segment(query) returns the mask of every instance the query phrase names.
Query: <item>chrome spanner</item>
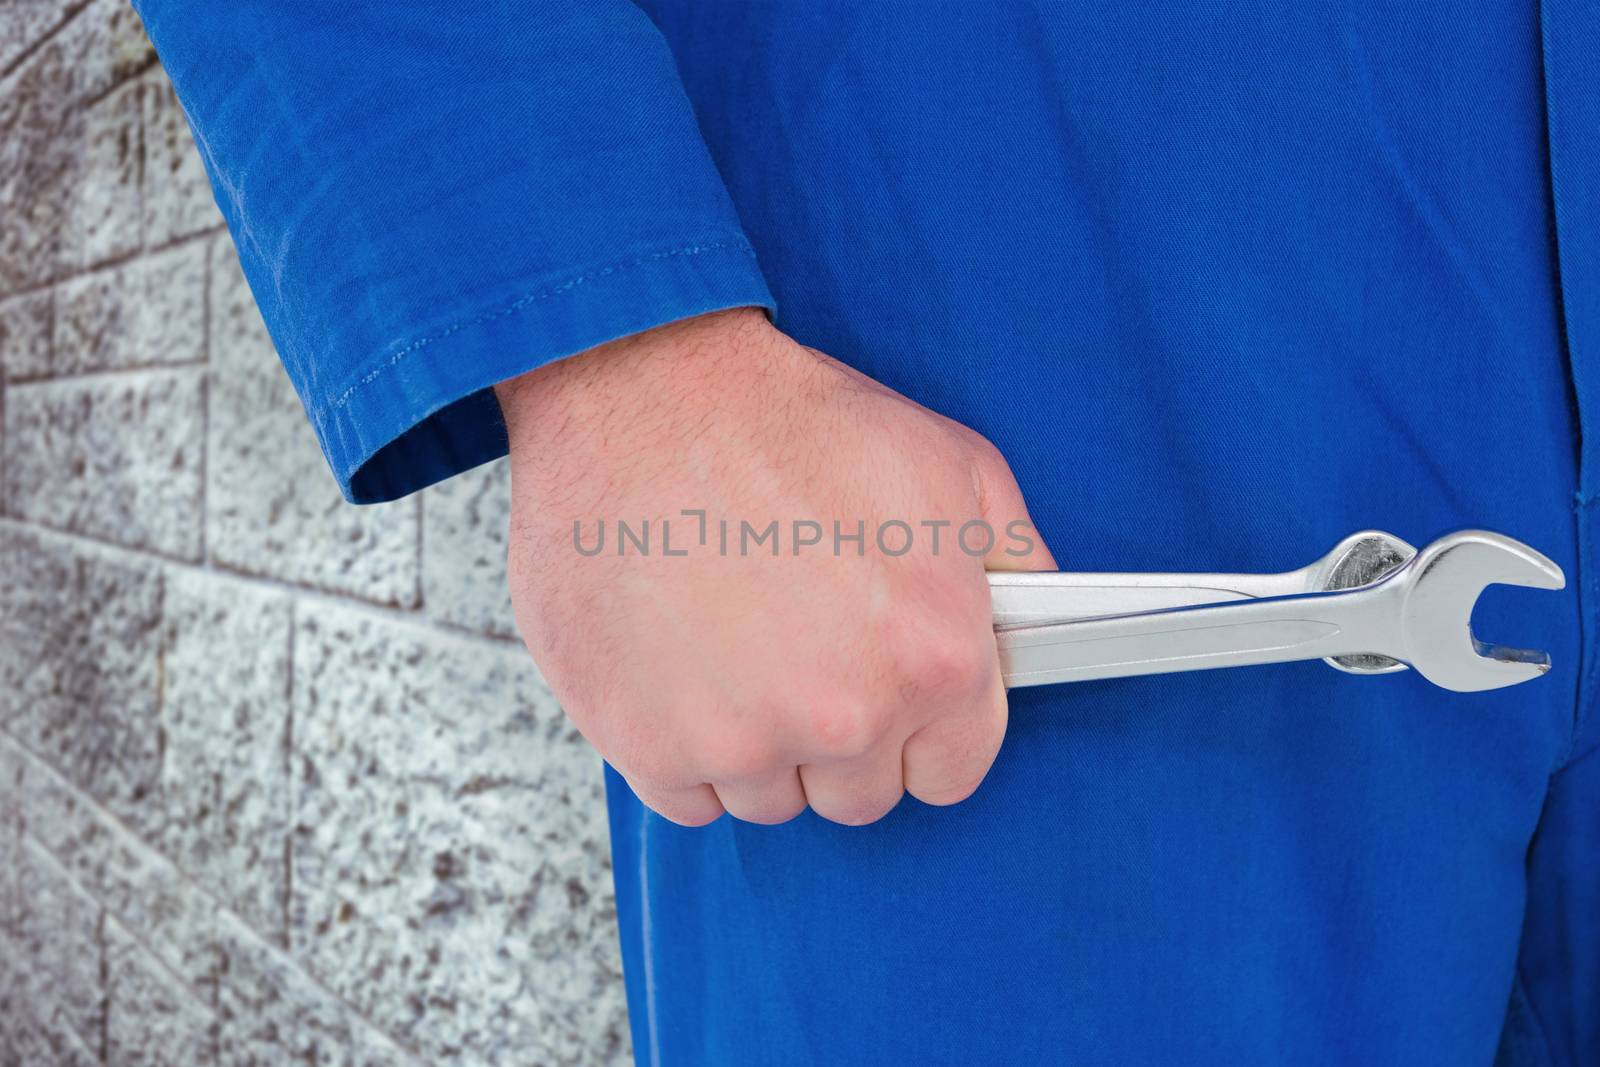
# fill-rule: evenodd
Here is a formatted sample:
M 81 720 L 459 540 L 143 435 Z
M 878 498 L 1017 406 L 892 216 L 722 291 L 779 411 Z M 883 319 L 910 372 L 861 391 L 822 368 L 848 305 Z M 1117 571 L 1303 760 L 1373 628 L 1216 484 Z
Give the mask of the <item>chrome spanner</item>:
M 1332 553 L 1306 568 L 1274 575 L 995 573 L 990 576 L 1002 668 L 1008 687 L 1318 658 L 1364 673 L 1388 672 L 1408 663 L 1435 684 L 1462 691 L 1496 688 L 1533 678 L 1549 669 L 1545 653 L 1486 646 L 1471 635 L 1470 612 L 1482 588 L 1495 582 L 1553 589 L 1565 585 L 1560 567 L 1526 545 L 1493 532 L 1469 530 L 1445 536 L 1394 566 L 1373 560 L 1404 553 L 1410 545 L 1372 530 L 1346 538 Z M 1330 591 L 1348 580 L 1352 551 L 1380 576 L 1352 588 Z
M 1388 573 L 1415 555 L 1416 548 L 1394 535 L 1380 530 L 1361 530 L 1346 537 L 1321 558 L 1302 568 L 1280 573 L 1183 573 L 989 572 L 994 627 L 999 628 L 1067 621 L 1075 619 L 1349 588 L 1369 583 Z M 1328 664 L 1352 673 L 1386 673 L 1407 669 L 1405 664 L 1386 656 L 1328 657 Z

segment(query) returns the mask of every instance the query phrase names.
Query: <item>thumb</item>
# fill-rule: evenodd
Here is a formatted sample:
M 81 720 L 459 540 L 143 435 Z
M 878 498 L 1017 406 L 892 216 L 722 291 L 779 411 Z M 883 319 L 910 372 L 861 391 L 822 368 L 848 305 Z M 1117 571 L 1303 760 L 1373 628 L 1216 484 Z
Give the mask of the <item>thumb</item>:
M 994 533 L 993 543 L 984 560 L 985 570 L 1046 571 L 1059 569 L 1053 556 L 1031 519 L 1020 489 L 1006 460 L 993 444 L 985 440 L 980 448 L 975 470 L 980 516 Z

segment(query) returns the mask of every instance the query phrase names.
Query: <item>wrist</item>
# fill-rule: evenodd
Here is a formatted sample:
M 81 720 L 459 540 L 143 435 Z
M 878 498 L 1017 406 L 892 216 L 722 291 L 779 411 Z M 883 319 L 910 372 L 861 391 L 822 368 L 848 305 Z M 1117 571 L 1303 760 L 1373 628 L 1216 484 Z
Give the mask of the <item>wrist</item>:
M 692 417 L 695 406 L 705 404 L 737 407 L 729 394 L 748 393 L 760 372 L 785 349 L 799 349 L 769 322 L 761 308 L 747 307 L 714 312 L 679 320 L 621 338 L 546 365 L 495 386 L 514 464 L 555 478 L 588 464 L 621 462 L 627 449 L 644 449 L 656 438 L 669 447 L 676 417 Z
M 712 312 L 675 321 L 608 342 L 496 384 L 494 390 L 509 424 L 532 411 L 625 385 L 629 382 L 664 374 L 682 378 L 710 376 L 734 351 L 782 337 L 760 308 L 748 307 Z

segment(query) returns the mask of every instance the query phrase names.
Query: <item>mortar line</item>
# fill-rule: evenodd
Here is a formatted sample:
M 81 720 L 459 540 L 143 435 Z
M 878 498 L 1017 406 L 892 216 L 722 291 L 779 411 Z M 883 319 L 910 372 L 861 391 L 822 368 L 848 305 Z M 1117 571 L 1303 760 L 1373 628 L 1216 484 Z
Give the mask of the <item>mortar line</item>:
M 0 81 L 8 78 L 28 62 L 30 58 L 36 54 L 65 28 L 84 10 L 90 5 L 91 0 L 82 0 L 82 2 L 69 6 L 58 22 L 25 47 L 21 52 L 0 69 Z
M 138 143 L 136 178 L 132 191 L 136 206 L 137 245 L 142 259 L 149 251 L 147 245 L 148 231 L 145 190 L 149 147 L 149 133 L 146 128 L 147 100 L 150 90 L 143 76 L 147 68 L 143 66 L 131 80 L 134 84 L 135 102 L 137 115 Z M 159 66 L 159 58 L 154 54 L 153 45 L 151 55 L 147 57 L 147 63 L 152 60 Z
M 133 83 L 139 81 L 151 70 L 160 67 L 159 57 L 153 52 L 141 61 L 139 66 L 129 71 L 98 92 L 74 102 L 73 106 L 77 109 L 86 111 Z
M 0 735 L 53 777 L 63 787 L 173 872 L 182 884 L 213 907 L 212 914 L 231 920 L 258 942 L 254 947 L 276 957 L 350 1015 L 422 1065 L 428 1061 L 420 1052 L 374 1022 L 368 1014 L 329 986 L 311 968 L 308 962 L 273 944 L 225 902 L 137 833 L 119 816 L 105 807 L 97 798 L 81 789 L 49 760 L 35 751 L 4 726 L 0 726 Z M 114 918 L 163 970 L 198 1000 L 204 1001 L 190 982 L 168 965 L 137 926 L 128 922 L 119 909 L 107 906 L 103 900 L 71 872 L 43 841 L 27 830 L 22 835 L 32 837 L 35 844 L 50 857 L 72 883 Z M 220 929 L 211 946 L 220 950 Z
M 88 266 L 75 268 L 0 294 L 0 300 L 8 301 L 34 294 L 99 273 L 112 271 L 128 266 L 145 257 L 163 254 L 194 242 L 214 237 L 228 230 L 224 221 L 211 224 L 205 228 L 169 239 L 157 244 L 139 248 L 100 260 Z
M 33 830 L 23 829 L 18 833 L 19 860 L 24 841 L 30 842 L 47 857 L 55 869 L 51 876 L 58 875 L 84 897 L 93 902 L 99 913 L 95 931 L 96 945 L 100 953 L 99 966 L 102 1002 L 102 1033 L 97 1037 L 102 1046 L 107 1045 L 103 1025 L 109 1014 L 110 989 L 109 966 L 105 921 L 112 918 L 142 948 L 150 961 L 197 1001 L 207 1003 L 197 988 L 167 962 L 151 941 L 118 908 L 111 906 Z M 36 752 L 8 729 L 0 728 L 8 741 L 53 777 L 79 801 L 101 813 L 139 843 L 141 847 L 157 855 L 198 893 L 210 897 L 176 865 L 123 823 L 94 797 L 69 780 L 52 762 Z M 86 1035 L 77 1034 L 85 1044 L 90 1044 Z M 103 1050 L 99 1055 L 102 1062 L 106 1058 Z
M 217 268 L 216 260 L 217 242 L 214 234 L 207 237 L 203 255 L 202 278 L 202 328 L 201 351 L 205 369 L 202 373 L 202 430 L 200 468 L 200 563 L 210 563 L 211 544 L 209 535 L 211 498 L 209 490 L 210 470 L 210 417 L 212 406 L 212 383 L 214 375 L 212 354 L 213 330 L 212 300 L 214 289 L 214 275 Z
M 6 429 L 9 412 L 7 404 L 7 390 L 9 385 L 4 366 L 0 364 L 0 518 L 6 517 L 9 509 L 8 451 L 6 447 L 7 439 Z
M 103 1064 L 109 1059 L 109 1020 L 111 1008 L 111 988 L 109 952 L 106 935 L 107 923 L 111 910 L 96 896 L 83 887 L 79 887 L 99 905 L 97 944 L 99 953 L 100 1009 L 98 1043 L 97 1055 Z
M 45 853 L 74 887 L 95 903 L 102 917 L 98 935 L 102 958 L 102 987 L 109 1001 L 109 981 L 105 971 L 109 966 L 109 956 L 106 950 L 104 920 L 110 917 L 142 949 L 152 965 L 158 968 L 195 1000 L 210 1007 L 208 1000 L 185 976 L 180 973 L 158 952 L 153 943 L 120 909 L 110 905 L 61 860 L 49 847 L 48 843 L 29 830 L 21 834 Z M 117 818 L 100 805 L 96 799 L 65 779 L 59 770 L 7 731 L 0 730 L 31 758 L 58 778 L 76 797 L 112 819 Z M 217 903 L 220 911 L 224 906 L 191 881 L 188 875 L 163 855 L 162 860 L 174 869 L 196 893 L 206 896 L 208 903 Z M 151 845 L 118 821 L 119 828 L 127 832 L 144 848 L 160 855 Z
M 248 586 L 297 596 L 309 605 L 339 609 L 425 633 L 439 633 L 499 651 L 523 649 L 521 642 L 514 638 L 497 636 L 427 617 L 414 610 L 383 604 L 351 594 L 330 591 L 269 576 L 254 574 L 217 561 L 198 562 L 151 548 L 133 548 L 90 535 L 15 516 L 0 516 L 0 529 L 14 528 L 23 532 L 37 531 L 109 555 L 151 559 L 182 571 L 219 575 Z
M 13 386 L 32 387 L 57 383 L 93 383 L 97 381 L 141 374 L 190 369 L 205 366 L 204 358 L 169 362 L 151 363 L 136 363 L 107 367 L 99 367 L 61 373 L 50 373 L 43 375 L 29 375 L 9 380 Z
M 292 952 L 292 905 L 294 886 L 293 845 L 298 823 L 297 808 L 297 788 L 294 774 L 295 698 L 296 691 L 294 662 L 298 609 L 298 601 L 291 601 L 288 612 L 288 639 L 286 653 L 284 748 L 283 754 L 285 793 L 284 886 L 282 905 L 282 939 L 284 950 Z
M 201 309 L 202 326 L 201 357 L 205 370 L 201 372 L 201 432 L 199 469 L 200 481 L 200 521 L 199 540 L 200 558 L 202 562 L 208 558 L 209 548 L 208 540 L 210 498 L 209 493 L 210 414 L 211 410 L 211 298 L 214 242 L 208 242 L 203 254 Z

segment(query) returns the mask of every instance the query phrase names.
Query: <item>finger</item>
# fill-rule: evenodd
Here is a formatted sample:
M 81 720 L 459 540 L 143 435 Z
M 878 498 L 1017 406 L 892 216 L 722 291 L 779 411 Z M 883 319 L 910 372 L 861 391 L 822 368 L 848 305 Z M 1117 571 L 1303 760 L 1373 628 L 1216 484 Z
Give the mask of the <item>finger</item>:
M 902 777 L 906 791 L 923 802 L 935 805 L 949 805 L 965 799 L 977 788 L 991 767 L 1004 739 L 1008 716 L 1007 698 L 997 669 L 986 699 L 970 710 L 947 714 L 924 726 L 907 739 L 902 752 Z
M 898 744 L 882 744 L 862 756 L 834 762 L 810 764 L 799 767 L 799 774 L 808 802 L 817 814 L 831 821 L 851 826 L 864 825 L 878 820 L 894 808 L 904 793 L 900 748 Z
M 1000 452 L 986 440 L 980 450 L 977 468 L 979 503 L 982 517 L 994 533 L 992 546 L 985 557 L 985 569 L 990 570 L 1013 570 L 1038 571 L 1058 569 L 1053 556 L 1031 519 L 1021 491 L 1009 466 Z
M 685 826 L 696 827 L 705 825 L 717 819 L 725 810 L 712 786 L 705 784 L 687 787 L 655 787 L 625 779 L 636 796 L 648 808 L 672 822 Z
M 808 804 L 797 768 L 791 768 L 786 771 L 753 781 L 719 782 L 712 787 L 723 808 L 736 819 L 754 823 L 770 825 L 786 822 L 802 812 Z

